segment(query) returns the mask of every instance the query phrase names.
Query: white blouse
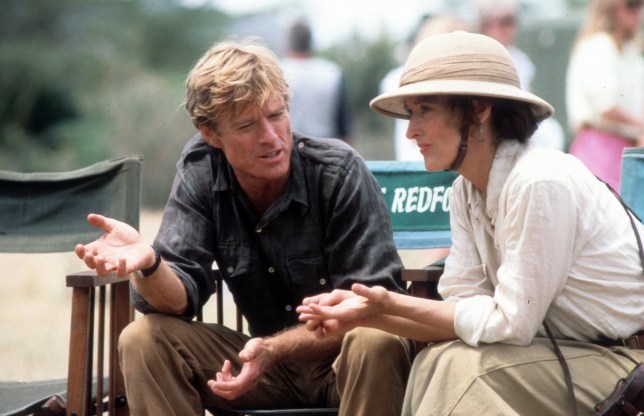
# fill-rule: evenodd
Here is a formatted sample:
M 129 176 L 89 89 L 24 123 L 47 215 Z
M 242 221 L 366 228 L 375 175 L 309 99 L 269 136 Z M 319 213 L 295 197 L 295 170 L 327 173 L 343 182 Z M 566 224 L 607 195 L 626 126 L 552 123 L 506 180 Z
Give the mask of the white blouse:
M 595 340 L 603 336 L 613 339 L 628 336 L 644 328 L 644 277 L 634 234 L 625 211 L 615 196 L 574 157 L 555 150 L 526 146 L 514 141 L 504 141 L 499 145 L 491 171 L 486 198 L 461 176 L 454 183 L 451 205 L 451 224 L 453 245 L 438 290 L 446 301 L 457 301 L 455 316 L 455 331 L 462 340 L 471 345 L 498 342 L 519 345 L 529 345 L 536 334 L 544 335 L 541 325 L 545 317 L 556 336 L 581 340 Z M 644 228 L 638 223 L 640 234 L 644 235 Z
M 570 126 L 575 132 L 585 124 L 591 124 L 596 125 L 601 119 L 601 114 L 612 108 L 618 108 L 637 119 L 644 117 L 644 61 L 633 43 L 624 45 L 623 50 L 619 51 L 614 40 L 606 32 L 599 32 L 582 40 L 573 50 L 567 72 L 566 85 L 566 106 Z

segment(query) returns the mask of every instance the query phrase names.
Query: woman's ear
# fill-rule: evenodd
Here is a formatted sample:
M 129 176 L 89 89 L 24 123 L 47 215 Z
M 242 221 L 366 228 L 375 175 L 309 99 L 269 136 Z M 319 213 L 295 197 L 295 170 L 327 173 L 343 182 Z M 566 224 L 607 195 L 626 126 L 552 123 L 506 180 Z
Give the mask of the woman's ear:
M 478 100 L 474 100 L 473 104 L 476 117 L 480 125 L 485 124 L 490 118 L 492 109 L 492 105 L 488 102 Z
M 221 143 L 218 135 L 214 128 L 211 127 L 204 124 L 205 125 L 201 125 L 199 129 L 202 136 L 207 143 L 216 148 L 222 149 Z

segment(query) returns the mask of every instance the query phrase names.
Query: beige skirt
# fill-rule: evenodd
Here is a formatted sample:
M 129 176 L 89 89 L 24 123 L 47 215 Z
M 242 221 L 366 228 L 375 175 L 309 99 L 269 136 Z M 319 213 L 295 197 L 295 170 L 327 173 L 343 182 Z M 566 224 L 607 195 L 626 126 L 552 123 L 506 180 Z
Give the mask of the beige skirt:
M 564 415 L 571 414 L 563 372 L 548 338 L 535 338 L 532 345 L 525 347 L 500 344 L 483 344 L 478 347 L 472 347 L 460 341 L 445 342 L 426 348 L 415 359 L 406 392 L 402 414 L 406 416 L 453 415 Z M 636 364 L 644 360 L 644 350 L 632 350 L 621 347 L 607 348 L 587 343 L 559 340 L 558 344 L 566 358 L 573 380 L 579 415 L 591 414 L 594 406 L 609 396 L 619 379 L 626 377 Z

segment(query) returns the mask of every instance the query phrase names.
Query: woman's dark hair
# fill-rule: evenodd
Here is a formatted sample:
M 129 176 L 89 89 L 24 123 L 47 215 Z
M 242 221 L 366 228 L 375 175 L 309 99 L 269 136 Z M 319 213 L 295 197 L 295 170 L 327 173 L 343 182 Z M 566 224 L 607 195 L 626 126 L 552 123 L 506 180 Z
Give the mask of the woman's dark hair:
M 476 115 L 475 101 L 488 103 L 492 106 L 491 119 L 491 124 L 499 140 L 515 140 L 524 143 L 533 135 L 539 125 L 536 119 L 529 104 L 524 102 L 500 98 L 476 96 L 454 95 L 450 95 L 447 102 L 452 108 L 461 111 L 463 118 L 463 126 L 469 130 L 469 126 L 476 126 L 478 122 Z

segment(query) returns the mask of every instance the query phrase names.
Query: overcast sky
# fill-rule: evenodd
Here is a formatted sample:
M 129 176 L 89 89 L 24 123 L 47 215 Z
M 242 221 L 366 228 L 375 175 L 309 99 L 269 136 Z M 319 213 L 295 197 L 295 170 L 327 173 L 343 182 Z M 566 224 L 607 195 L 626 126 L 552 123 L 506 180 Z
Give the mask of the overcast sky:
M 183 0 L 187 3 L 202 4 L 208 2 L 231 14 L 238 14 L 261 11 L 276 6 L 284 5 L 293 18 L 303 16 L 307 17 L 313 27 L 317 46 L 324 47 L 338 39 L 344 39 L 356 30 L 367 37 L 375 37 L 384 29 L 393 37 L 399 39 L 405 39 L 415 28 L 420 19 L 424 14 L 437 11 L 431 5 L 438 2 L 425 0 L 405 0 L 396 4 L 390 0 Z
M 391 0 L 180 0 L 185 3 L 201 5 L 209 3 L 233 15 L 265 11 L 280 6 L 280 14 L 284 20 L 281 27 L 275 28 L 275 32 L 283 31 L 293 19 L 305 16 L 313 27 L 315 48 L 324 48 L 348 38 L 351 34 L 357 31 L 365 37 L 373 41 L 384 29 L 393 40 L 406 41 L 414 32 L 422 17 L 428 14 L 438 14 L 448 11 L 446 4 L 461 4 L 455 11 L 462 19 L 469 20 L 474 16 L 476 0 L 404 0 L 395 2 Z M 556 18 L 566 14 L 565 0 L 518 0 L 524 10 L 522 18 L 526 20 L 532 18 Z

